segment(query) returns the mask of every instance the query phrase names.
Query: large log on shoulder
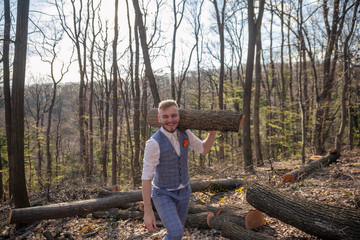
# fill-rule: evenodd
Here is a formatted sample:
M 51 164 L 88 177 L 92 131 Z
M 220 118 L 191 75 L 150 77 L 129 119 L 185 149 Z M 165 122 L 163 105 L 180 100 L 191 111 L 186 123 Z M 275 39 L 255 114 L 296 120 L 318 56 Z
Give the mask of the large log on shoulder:
M 181 109 L 180 107 L 179 112 L 180 116 L 179 127 L 181 129 L 185 129 L 206 130 L 206 131 L 210 130 L 227 131 L 238 132 L 241 128 L 244 118 L 243 113 L 226 110 L 195 110 Z M 161 126 L 158 119 L 158 110 L 155 108 L 153 108 L 148 111 L 147 116 L 147 120 L 149 125 L 153 127 L 159 127 Z
M 348 207 L 344 207 L 322 204 L 297 197 L 294 197 L 285 192 L 280 191 L 267 184 L 254 183 L 248 188 L 246 197 L 249 204 L 272 217 L 276 218 L 301 230 L 312 235 L 327 239 L 360 239 L 360 210 L 352 209 Z
M 314 172 L 332 163 L 336 162 L 340 155 L 337 151 L 331 149 L 327 155 L 323 157 L 313 161 L 305 165 L 286 174 L 282 176 L 282 179 L 284 183 L 288 182 L 292 183 L 304 178 L 305 177 Z
M 10 223 L 28 223 L 46 219 L 55 219 L 74 216 L 83 216 L 90 213 L 98 211 L 102 211 L 113 208 L 116 208 L 124 204 L 142 201 L 142 194 L 141 190 L 134 190 L 136 191 L 118 192 L 111 193 L 104 197 L 100 198 L 77 201 L 39 206 L 23 208 L 16 208 L 11 210 L 10 217 Z M 227 188 L 235 188 L 239 186 L 243 183 L 241 180 L 233 179 L 221 179 L 217 180 L 207 181 L 190 182 L 194 192 L 197 191 L 201 191 L 212 186 L 216 186 L 217 188 L 223 184 Z

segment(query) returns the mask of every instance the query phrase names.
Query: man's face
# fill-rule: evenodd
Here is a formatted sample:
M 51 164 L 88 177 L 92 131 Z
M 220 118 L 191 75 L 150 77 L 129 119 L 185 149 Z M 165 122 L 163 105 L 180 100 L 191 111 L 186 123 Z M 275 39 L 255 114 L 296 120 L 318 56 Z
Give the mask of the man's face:
M 178 108 L 175 106 L 171 106 L 165 109 L 161 110 L 160 109 L 159 117 L 159 121 L 162 125 L 165 130 L 172 133 L 175 132 L 176 129 L 178 125 L 180 118 Z

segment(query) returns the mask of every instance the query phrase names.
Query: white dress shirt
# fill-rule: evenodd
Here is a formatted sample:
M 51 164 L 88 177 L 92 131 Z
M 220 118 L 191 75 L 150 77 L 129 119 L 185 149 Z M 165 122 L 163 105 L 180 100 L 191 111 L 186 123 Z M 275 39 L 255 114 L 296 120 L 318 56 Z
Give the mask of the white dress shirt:
M 146 143 L 143 161 L 143 165 L 142 180 L 152 180 L 156 170 L 156 166 L 159 164 L 160 152 L 160 147 L 158 143 L 154 138 L 150 138 Z M 204 150 L 203 145 L 203 141 L 194 135 L 190 130 L 185 130 L 189 138 L 189 147 L 195 151 L 202 154 Z M 173 146 L 177 154 L 180 156 L 180 147 L 178 137 L 178 129 L 173 133 L 168 132 L 161 126 L 160 131 L 169 139 Z

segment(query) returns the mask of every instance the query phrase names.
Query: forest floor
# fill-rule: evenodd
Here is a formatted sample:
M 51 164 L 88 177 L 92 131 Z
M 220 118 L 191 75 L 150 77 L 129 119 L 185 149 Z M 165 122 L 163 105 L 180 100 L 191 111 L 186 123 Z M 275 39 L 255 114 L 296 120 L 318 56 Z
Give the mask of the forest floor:
M 265 167 L 256 168 L 256 174 L 250 175 L 244 172 L 241 166 L 219 166 L 206 169 L 192 178 L 197 180 L 230 178 L 241 179 L 245 182 L 243 187 L 231 191 L 214 194 L 208 193 L 192 193 L 192 202 L 212 205 L 218 207 L 220 203 L 222 206 L 236 204 L 249 205 L 246 200 L 246 189 L 252 181 L 271 183 L 275 187 L 294 196 L 297 196 L 320 203 L 360 209 L 360 148 L 352 151 L 344 151 L 336 163 L 320 170 L 301 181 L 291 184 L 282 182 L 280 176 L 302 165 L 298 160 L 287 161 L 276 161 L 272 163 L 274 170 L 272 172 L 270 162 L 266 160 Z M 121 220 L 113 219 L 94 219 L 91 214 L 85 217 L 74 217 L 52 220 L 44 220 L 28 226 L 20 230 L 15 229 L 15 225 L 2 224 L 0 239 L 51 239 L 51 236 L 56 236 L 52 239 L 162 239 L 166 232 L 160 222 L 156 233 L 151 233 L 146 230 L 142 221 L 125 219 Z M 256 231 L 274 237 L 275 239 L 290 240 L 300 239 L 305 240 L 319 239 L 279 220 L 265 215 L 265 225 Z M 99 189 L 87 187 L 68 188 L 63 186 L 60 190 L 55 192 L 51 195 L 54 202 L 66 202 L 97 197 Z M 220 235 L 220 231 L 186 228 L 183 239 L 227 239 Z M 46 202 L 45 194 L 31 194 L 31 204 Z M 8 218 L 9 208 L 8 204 L 2 203 L 0 210 L 0 217 L 4 223 L 4 218 Z

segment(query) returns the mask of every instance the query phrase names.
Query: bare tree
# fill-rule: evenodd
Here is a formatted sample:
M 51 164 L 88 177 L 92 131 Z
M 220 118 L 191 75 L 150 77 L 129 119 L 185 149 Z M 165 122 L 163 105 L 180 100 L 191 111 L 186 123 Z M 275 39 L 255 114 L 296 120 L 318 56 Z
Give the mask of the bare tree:
M 331 102 L 331 98 L 334 80 L 334 73 L 336 66 L 338 56 L 337 48 L 338 40 L 343 28 L 344 19 L 346 14 L 349 9 L 347 8 L 348 0 L 341 2 L 340 0 L 334 0 L 332 7 L 332 17 L 329 16 L 329 5 L 327 0 L 323 0 L 323 17 L 326 29 L 327 41 L 323 66 L 323 78 L 321 91 L 317 97 L 315 119 L 315 126 L 313 140 L 316 153 L 321 154 L 325 152 L 325 140 L 327 136 L 327 128 L 326 119 L 328 119 Z M 332 26 L 328 21 L 332 19 Z M 340 9 L 342 3 L 342 12 Z
M 99 92 L 97 97 L 98 101 L 98 107 L 100 139 L 100 156 L 101 180 L 102 184 L 106 185 L 108 180 L 107 171 L 107 163 L 109 148 L 109 132 L 110 98 L 112 86 L 112 83 L 110 79 L 108 79 L 107 68 L 107 52 L 109 46 L 108 35 L 108 24 L 106 21 L 104 30 L 101 25 L 100 28 L 103 31 L 100 31 L 101 40 L 97 46 L 98 57 L 98 61 L 95 61 L 99 70 L 98 75 L 98 88 Z
M 160 101 L 160 97 L 158 91 L 157 86 L 151 65 L 151 64 L 147 42 L 146 31 L 145 26 L 143 22 L 142 15 L 139 4 L 138 0 L 133 0 L 133 3 L 135 11 L 137 22 L 139 27 L 139 31 L 144 60 L 145 68 L 145 76 L 149 82 L 151 91 L 153 96 L 154 104 L 156 106 L 158 105 Z
M 260 119 L 259 108 L 260 102 L 261 84 L 262 78 L 261 73 L 262 75 L 261 68 L 261 53 L 262 49 L 261 38 L 261 29 L 259 29 L 259 32 L 256 39 L 256 47 L 255 68 L 255 84 L 254 103 L 253 107 L 254 111 L 254 145 L 255 161 L 258 167 L 259 166 L 263 166 L 264 164 L 262 156 L 261 146 L 260 129 Z
M 305 157 L 306 125 L 306 116 L 305 99 L 306 101 L 304 90 L 306 87 L 305 83 L 303 86 L 303 76 L 304 72 L 303 65 L 304 67 L 306 63 L 302 63 L 306 61 L 304 57 L 305 48 L 304 39 L 302 31 L 303 17 L 303 4 L 302 0 L 300 0 L 298 4 L 299 4 L 298 19 L 299 19 L 298 24 L 299 39 L 300 45 L 298 49 L 299 53 L 299 57 L 300 59 L 298 64 L 299 68 L 298 79 L 299 98 L 298 96 L 299 102 L 299 106 L 301 114 L 301 119 L 302 139 L 301 154 L 302 164 L 305 164 Z
M 219 86 L 219 109 L 222 110 L 224 109 L 224 90 L 225 68 L 225 28 L 226 8 L 227 0 L 223 0 L 221 8 L 219 8 L 217 0 L 213 0 L 212 2 L 214 6 L 215 10 L 218 31 L 220 44 L 220 63 Z M 221 162 L 224 161 L 225 157 L 225 148 L 224 144 L 225 138 L 225 133 L 221 133 L 219 140 L 220 141 L 219 158 Z
M 116 185 L 117 181 L 117 150 L 116 152 L 117 138 L 118 116 L 118 101 L 117 94 L 118 88 L 117 90 L 118 74 L 117 54 L 118 34 L 118 0 L 115 0 L 114 17 L 114 38 L 112 46 L 113 48 L 113 64 L 112 68 L 113 74 L 113 123 L 112 148 L 112 185 Z
M 62 65 L 58 68 L 57 64 L 59 52 L 58 46 L 63 37 L 63 32 L 59 32 L 58 33 L 56 29 L 53 34 L 49 34 L 48 38 L 45 34 L 41 50 L 35 47 L 42 61 L 49 64 L 50 70 L 50 74 L 49 76 L 53 83 L 52 89 L 52 93 L 50 97 L 50 104 L 47 111 L 48 114 L 46 132 L 46 151 L 47 173 L 46 187 L 47 197 L 50 202 L 50 190 L 52 179 L 52 155 L 50 147 L 51 137 L 51 131 L 53 110 L 56 102 L 58 84 L 62 81 L 64 77 L 69 71 L 70 66 L 72 62 L 72 55 L 68 63 L 58 63 Z M 55 22 L 54 24 L 50 24 L 55 27 Z M 60 71 L 57 73 L 58 69 Z
M 346 103 L 348 92 L 348 87 L 350 80 L 350 69 L 349 62 L 350 64 L 349 43 L 354 31 L 356 23 L 356 16 L 358 12 L 358 9 L 360 1 L 356 1 L 354 8 L 352 20 L 349 33 L 347 35 L 343 44 L 343 51 L 344 49 L 343 58 L 343 87 L 341 97 L 341 123 L 340 125 L 338 134 L 336 136 L 336 145 L 335 147 L 338 152 L 341 152 L 342 139 L 345 129 L 346 120 L 347 108 Z
M 65 12 L 66 12 L 64 0 L 56 0 L 55 3 L 58 13 L 61 24 L 64 30 L 75 46 L 78 62 L 80 76 L 79 93 L 78 97 L 79 101 L 78 120 L 79 124 L 80 142 L 80 148 L 81 160 L 84 165 L 86 178 L 88 182 L 90 180 L 89 161 L 89 153 L 87 147 L 88 146 L 87 142 L 88 140 L 86 132 L 87 132 L 86 111 L 85 107 L 86 91 L 85 92 L 86 86 L 85 80 L 86 75 L 87 61 L 86 55 L 87 51 L 86 42 L 90 18 L 88 10 L 84 20 L 84 4 L 81 0 L 79 6 L 74 2 L 76 1 L 71 1 L 72 11 L 72 26 L 68 24 Z M 89 9 L 90 0 L 88 0 L 86 6 Z
M 139 58 L 139 54 L 138 50 L 139 46 L 138 37 L 138 28 L 136 18 L 135 21 L 134 28 L 132 28 L 131 24 L 129 8 L 128 0 L 126 0 L 127 8 L 127 12 L 129 35 L 130 62 L 129 72 L 130 70 L 131 87 L 131 91 L 134 98 L 133 116 L 134 146 L 134 151 L 135 149 L 134 156 L 133 172 L 134 177 L 133 181 L 135 187 L 141 183 L 140 172 L 140 96 L 140 85 Z M 133 42 L 132 35 L 132 31 L 136 32 L 135 33 L 135 63 L 134 60 Z
M 11 135 L 11 102 L 10 71 L 10 62 L 9 58 L 10 50 L 10 31 L 11 27 L 10 6 L 10 0 L 4 0 L 4 18 L 5 22 L 4 27 L 3 53 L 2 57 L 3 67 L 3 80 L 4 88 L 5 110 L 6 133 L 7 147 L 7 151 L 9 162 L 9 173 L 13 171 L 14 166 L 13 165 L 14 161 L 12 152 Z M 9 174 L 9 195 L 13 195 L 13 187 L 12 185 L 14 181 L 12 174 Z
M 171 98 L 175 100 L 176 98 L 176 92 L 175 73 L 175 68 L 176 48 L 176 42 L 177 32 L 180 26 L 183 19 L 185 10 L 186 0 L 181 0 L 177 5 L 176 0 L 173 0 L 173 13 L 174 23 L 173 30 L 172 47 L 171 66 L 170 65 L 171 85 Z M 178 20 L 178 14 L 180 15 Z
M 89 141 L 89 175 L 90 179 L 87 181 L 90 181 L 93 174 L 94 164 L 94 124 L 93 115 L 94 95 L 94 87 L 95 69 L 95 65 L 94 54 L 97 38 L 101 30 L 101 28 L 100 27 L 97 31 L 95 25 L 96 14 L 99 10 L 100 9 L 100 5 L 102 1 L 99 1 L 95 8 L 94 3 L 95 2 L 91 1 L 91 29 L 92 35 L 90 49 L 89 53 L 90 63 L 90 93 L 88 105 L 89 107 L 89 133 L 88 131 L 89 137 L 88 135 Z M 88 8 L 88 11 L 90 11 L 90 8 Z
M 44 135 L 43 137 L 44 118 L 49 109 L 50 95 L 50 84 L 45 84 L 43 78 L 35 79 L 36 83 L 35 83 L 27 87 L 25 92 L 26 112 L 30 114 L 33 119 L 35 123 L 36 146 L 37 152 L 37 158 L 38 162 L 37 167 L 37 171 L 38 181 L 39 185 L 43 186 L 43 178 L 42 173 L 44 154 L 43 143 Z
M 255 17 L 254 6 L 254 2 L 251 0 L 248 3 L 248 27 L 249 31 L 247 60 L 245 81 L 244 88 L 243 111 L 245 117 L 243 125 L 243 140 L 244 148 L 243 146 L 244 166 L 245 171 L 253 171 L 253 163 L 251 145 L 251 124 L 250 120 L 251 106 L 251 92 L 253 75 L 254 65 L 254 60 L 256 39 L 258 35 L 261 24 L 264 8 L 265 0 L 259 0 L 259 8 L 258 15 L 259 16 Z
M 30 206 L 26 185 L 24 161 L 24 85 L 25 81 L 26 59 L 27 47 L 29 12 L 29 0 L 22 1 L 18 1 L 17 10 L 16 38 L 15 41 L 15 52 L 13 68 L 12 99 L 11 97 L 12 104 L 11 107 L 11 143 L 13 157 L 12 161 L 13 161 L 10 175 L 12 175 L 11 180 L 13 180 L 12 185 L 13 200 L 16 208 L 26 207 Z

